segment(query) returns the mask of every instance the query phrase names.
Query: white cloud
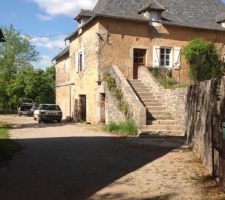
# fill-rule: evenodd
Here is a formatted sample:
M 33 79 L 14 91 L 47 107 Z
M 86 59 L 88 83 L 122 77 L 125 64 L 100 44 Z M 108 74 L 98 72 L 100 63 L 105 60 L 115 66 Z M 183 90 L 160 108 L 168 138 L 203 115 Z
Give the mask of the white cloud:
M 38 47 L 50 49 L 52 50 L 53 49 L 61 49 L 65 48 L 65 44 L 64 39 L 66 36 L 67 35 L 59 35 L 61 36 L 50 37 L 52 38 L 48 37 L 32 37 L 31 42 L 34 45 Z
M 37 62 L 33 63 L 36 68 L 39 68 L 44 69 L 53 65 L 52 60 L 52 58 L 50 56 L 44 55 L 42 56 L 41 56 L 40 60 Z
M 97 1 L 98 0 L 30 0 L 33 1 L 35 3 L 37 3 L 41 9 L 42 9 L 45 14 L 45 19 L 48 15 L 48 17 L 53 17 L 59 15 L 64 15 L 72 17 L 76 17 L 74 16 L 79 12 L 81 8 L 86 9 L 93 9 Z
M 53 20 L 53 17 L 48 15 L 38 14 L 37 13 L 37 17 L 42 21 L 48 21 Z

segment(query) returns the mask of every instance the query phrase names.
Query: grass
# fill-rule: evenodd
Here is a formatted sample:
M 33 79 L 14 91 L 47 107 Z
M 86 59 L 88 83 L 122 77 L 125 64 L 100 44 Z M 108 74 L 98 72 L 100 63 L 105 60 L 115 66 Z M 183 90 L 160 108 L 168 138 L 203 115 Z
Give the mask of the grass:
M 16 142 L 10 139 L 8 134 L 10 126 L 9 124 L 2 122 L 0 122 L 0 163 L 4 161 L 8 161 L 8 160 L 12 159 L 13 155 L 21 150 L 21 146 Z
M 119 134 L 123 136 L 136 136 L 138 134 L 138 130 L 136 125 L 134 121 L 130 119 L 127 120 L 123 122 L 118 123 L 112 122 L 105 126 L 104 129 L 105 131 Z
M 151 74 L 157 79 L 161 86 L 162 86 L 166 89 L 170 89 L 183 88 L 189 86 L 188 84 L 181 84 L 177 82 L 174 78 L 170 77 L 171 76 L 173 75 L 169 74 L 169 76 L 163 75 L 158 68 L 154 68 L 150 67 L 148 68 Z

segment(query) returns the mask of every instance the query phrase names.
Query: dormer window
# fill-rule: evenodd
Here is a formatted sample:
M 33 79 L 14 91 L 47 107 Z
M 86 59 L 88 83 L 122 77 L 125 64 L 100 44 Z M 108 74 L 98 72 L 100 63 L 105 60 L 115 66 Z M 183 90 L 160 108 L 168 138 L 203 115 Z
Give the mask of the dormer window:
M 144 6 L 143 7 L 139 12 L 139 14 L 142 14 L 145 18 L 150 20 L 152 22 L 157 22 L 161 20 L 161 14 L 164 10 L 165 12 L 165 8 L 161 5 L 155 0 L 151 0 L 150 3 Z
M 82 8 L 80 12 L 75 19 L 79 24 L 80 26 L 87 22 L 93 15 L 93 11 L 88 10 L 84 10 Z
M 216 17 L 217 21 L 216 22 L 221 24 L 224 29 L 225 27 L 225 12 L 224 12 L 220 14 Z

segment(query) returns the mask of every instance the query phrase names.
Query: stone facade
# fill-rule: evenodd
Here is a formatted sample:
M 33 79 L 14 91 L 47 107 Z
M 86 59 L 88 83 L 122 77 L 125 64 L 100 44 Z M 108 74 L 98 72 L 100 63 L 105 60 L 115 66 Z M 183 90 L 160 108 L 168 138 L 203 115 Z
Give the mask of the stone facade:
M 71 93 L 73 86 L 72 77 L 70 71 L 71 73 L 71 68 L 69 55 L 68 53 L 61 57 L 61 58 L 56 60 L 56 66 L 55 64 L 56 72 L 56 104 L 58 104 L 62 110 L 63 112 L 63 119 L 68 119 L 72 117 L 72 107 L 71 103 L 72 99 Z
M 215 43 L 222 58 L 225 53 L 225 32 L 221 31 L 205 30 L 197 29 L 186 27 L 180 27 L 165 25 L 160 26 L 156 28 L 154 27 L 150 27 L 148 23 L 147 23 L 116 19 L 104 18 L 100 18 L 99 21 L 100 25 L 99 32 L 102 36 L 99 46 L 100 47 L 99 54 L 99 65 L 105 67 L 103 66 L 117 65 L 127 79 L 133 79 L 133 52 L 135 48 L 146 49 L 146 66 L 148 67 L 153 66 L 153 46 L 159 46 L 175 48 L 176 47 L 181 48 L 181 62 L 180 69 L 173 68 L 172 72 L 173 76 L 178 82 L 185 83 L 189 83 L 190 81 L 188 77 L 189 66 L 186 62 L 182 54 L 182 50 L 187 44 L 190 40 L 198 38 L 206 39 Z
M 132 21 L 100 17 L 93 20 L 75 34 L 70 40 L 69 49 L 69 70 L 62 70 L 60 66 L 63 62 L 63 61 L 56 64 L 57 74 L 56 85 L 61 85 L 65 82 L 74 83 L 74 85 L 69 87 L 70 89 L 57 88 L 57 101 L 63 108 L 63 104 L 68 104 L 70 101 L 70 116 L 77 112 L 75 109 L 75 102 L 79 101 L 81 95 L 86 95 L 86 121 L 90 123 L 99 123 L 104 122 L 104 109 L 105 102 L 102 101 L 102 98 L 105 94 L 104 86 L 102 84 L 101 72 L 110 66 L 114 65 L 118 66 L 125 79 L 133 79 L 133 54 L 135 48 L 146 49 L 146 66 L 153 66 L 153 46 L 178 47 L 182 49 L 191 39 L 198 38 L 203 38 L 215 42 L 221 55 L 225 54 L 225 49 L 224 45 L 225 41 L 225 32 L 221 31 L 204 30 L 166 25 L 155 28 L 144 22 Z M 182 55 L 180 69 L 173 69 L 173 76 L 182 82 L 189 82 L 188 75 L 187 76 L 189 68 Z M 167 99 L 170 105 L 171 105 L 183 98 L 179 97 L 179 91 L 172 91 L 170 95 L 167 91 L 168 96 Z M 77 70 L 78 66 L 77 62 L 79 50 L 84 52 L 84 68 L 81 72 Z M 69 100 L 62 99 L 70 93 Z M 64 105 L 63 112 L 68 113 L 67 109 Z

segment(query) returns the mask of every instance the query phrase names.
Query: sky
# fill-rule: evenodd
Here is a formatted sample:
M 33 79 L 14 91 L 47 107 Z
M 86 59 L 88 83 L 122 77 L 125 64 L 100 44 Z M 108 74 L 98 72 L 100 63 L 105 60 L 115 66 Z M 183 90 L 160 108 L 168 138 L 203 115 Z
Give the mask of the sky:
M 45 68 L 52 65 L 52 59 L 60 52 L 65 48 L 64 38 L 76 30 L 77 26 L 77 22 L 73 20 L 79 12 L 81 8 L 86 9 L 92 9 L 98 0 L 1 0 L 0 13 L 0 26 L 8 26 L 12 24 L 16 30 L 20 31 L 22 35 L 28 35 L 32 37 L 31 41 L 33 45 L 35 45 L 40 53 L 41 60 L 34 65 L 39 68 Z M 225 0 L 222 1 L 225 3 Z
M 1 0 L 0 13 L 0 26 L 8 26 L 12 24 L 15 29 L 21 33 L 21 35 L 27 35 L 31 36 L 31 40 L 32 44 L 36 46 L 36 48 L 40 53 L 40 62 L 33 64 L 38 68 L 45 68 L 52 65 L 52 59 L 60 52 L 66 47 L 65 44 L 64 38 L 76 30 L 78 24 L 74 20 L 75 17 L 79 12 L 81 8 L 88 9 L 92 9 L 98 0 Z

